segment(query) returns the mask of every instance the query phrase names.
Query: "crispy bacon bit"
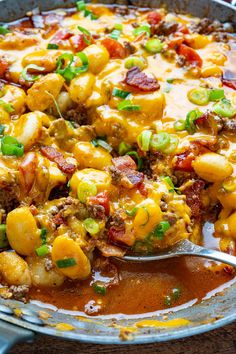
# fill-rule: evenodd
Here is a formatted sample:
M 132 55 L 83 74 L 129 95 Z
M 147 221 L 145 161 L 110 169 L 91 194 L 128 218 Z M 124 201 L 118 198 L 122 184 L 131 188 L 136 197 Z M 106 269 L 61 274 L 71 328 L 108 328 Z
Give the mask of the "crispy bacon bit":
M 145 197 L 149 196 L 148 195 L 148 191 L 145 184 L 143 183 L 141 183 L 138 187 L 139 192 Z
M 195 154 L 190 149 L 180 154 L 176 155 L 176 160 L 174 168 L 175 170 L 179 170 L 187 172 L 189 172 L 193 171 L 192 162 L 193 162 L 195 158 Z
M 180 36 L 172 38 L 168 41 L 168 46 L 169 48 L 174 49 L 178 48 L 178 46 L 180 46 L 184 41 L 184 40 L 183 36 Z
M 111 38 L 106 38 L 101 41 L 102 45 L 105 46 L 109 53 L 111 58 L 116 59 L 122 59 L 126 57 L 126 51 L 122 44 L 115 40 Z
M 131 189 L 138 186 L 143 183 L 144 178 L 144 174 L 140 172 L 136 171 L 137 167 L 133 159 L 129 156 L 121 156 L 123 157 L 113 158 L 112 161 L 114 165 L 110 169 L 110 171 L 113 179 L 113 183 L 117 183 L 124 187 L 124 188 Z
M 77 51 L 81 51 L 87 47 L 89 45 L 85 43 L 84 39 L 84 35 L 83 34 L 80 34 L 72 36 L 69 40 L 73 48 Z
M 0 58 L 0 78 L 3 78 L 8 69 L 8 64 L 6 60 L 2 58 Z
M 160 13 L 155 11 L 151 11 L 153 12 L 148 13 L 147 18 L 147 22 L 151 25 L 155 25 L 159 23 L 161 21 L 162 17 Z
M 50 146 L 44 146 L 40 149 L 42 153 L 42 154 L 48 158 L 51 161 L 55 162 L 60 170 L 65 173 L 70 174 L 71 174 L 75 171 L 76 167 L 75 165 L 66 161 L 62 153 L 58 151 L 54 148 Z
M 19 181 L 21 188 L 21 189 L 25 194 L 29 193 L 33 186 L 35 179 L 35 174 L 37 166 L 37 156 L 34 152 L 30 152 L 25 155 L 25 156 L 19 167 Z
M 94 197 L 90 197 L 89 200 L 88 204 L 91 205 L 98 205 L 103 207 L 105 212 L 105 215 L 108 216 L 110 211 L 110 206 L 108 193 L 105 191 L 98 194 Z
M 231 276 L 233 276 L 235 273 L 235 268 L 232 266 L 228 265 L 223 268 L 223 269 L 225 273 Z
M 190 32 L 187 26 L 186 25 L 182 25 L 182 26 L 178 28 L 178 32 L 180 32 L 184 34 L 189 34 Z
M 189 207 L 190 207 L 191 211 L 191 216 L 196 219 L 200 219 L 201 217 L 202 204 L 201 197 L 201 193 L 205 186 L 205 182 L 204 181 L 199 179 L 200 180 L 194 180 L 192 184 L 184 189 L 182 193 L 186 195 L 186 202 Z
M 183 56 L 189 64 L 201 67 L 203 62 L 202 61 L 202 60 L 198 53 L 193 49 L 184 44 L 181 44 L 177 49 L 177 51 L 178 55 Z
M 29 208 L 32 215 L 34 216 L 38 214 L 38 210 L 36 206 L 32 204 L 31 204 Z
M 236 80 L 231 80 L 223 78 L 221 80 L 223 84 L 224 85 L 232 89 L 236 90 Z
M 134 68 L 129 69 L 126 75 L 125 82 L 128 85 L 136 89 L 147 92 L 159 90 L 160 86 L 156 78 L 152 77 L 149 77 L 144 73 L 137 67 L 132 67 Z

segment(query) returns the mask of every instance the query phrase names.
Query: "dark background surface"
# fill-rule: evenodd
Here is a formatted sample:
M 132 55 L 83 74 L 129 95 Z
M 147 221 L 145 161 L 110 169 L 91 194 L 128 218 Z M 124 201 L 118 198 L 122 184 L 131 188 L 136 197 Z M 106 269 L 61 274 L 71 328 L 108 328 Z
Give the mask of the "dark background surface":
M 10 354 L 60 354 L 64 353 L 79 354 L 94 354 L 98 353 L 111 354 L 119 353 L 138 354 L 214 354 L 236 354 L 236 321 L 235 323 L 213 331 L 200 335 L 180 340 L 163 343 L 140 345 L 133 345 L 115 346 L 110 345 L 106 346 L 66 341 L 61 339 L 56 339 L 44 336 L 37 336 L 34 343 L 18 344 L 10 351 Z

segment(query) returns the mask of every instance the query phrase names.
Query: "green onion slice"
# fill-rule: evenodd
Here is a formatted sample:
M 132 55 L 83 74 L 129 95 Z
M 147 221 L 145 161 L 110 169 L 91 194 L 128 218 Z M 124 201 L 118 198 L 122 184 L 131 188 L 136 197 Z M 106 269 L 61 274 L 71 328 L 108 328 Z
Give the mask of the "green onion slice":
M 99 226 L 99 224 L 92 218 L 88 218 L 86 219 L 85 219 L 83 223 L 84 227 L 88 233 L 91 233 L 89 234 L 94 235 L 98 233 L 100 229 Z
M 61 55 L 60 55 L 58 59 L 57 60 L 57 64 L 56 73 L 58 73 L 62 75 L 63 77 L 64 72 L 67 67 L 70 67 L 74 59 L 73 54 L 69 53 L 65 53 Z M 64 64 L 65 66 L 65 62 L 69 62 L 66 66 L 65 68 Z
M 5 128 L 5 126 L 1 124 L 0 125 L 0 135 L 3 135 Z
M 43 227 L 42 229 L 41 227 L 40 237 L 43 245 L 44 244 L 46 243 L 47 233 L 47 229 Z
M 198 105 L 207 105 L 209 102 L 209 92 L 206 88 L 198 87 L 200 88 L 196 88 L 189 91 L 187 95 L 190 102 L 191 102 Z
M 96 283 L 93 284 L 93 288 L 94 292 L 100 295 L 105 295 L 106 293 L 106 287 L 103 285 L 96 282 Z
M 18 142 L 16 138 L 6 135 L 1 139 L 1 150 L 3 155 L 15 156 L 19 157 L 23 155 L 24 153 L 24 145 Z
M 117 29 L 114 29 L 110 34 L 109 36 L 111 36 L 109 37 L 115 40 L 118 40 L 119 36 L 120 38 L 121 32 L 121 31 Z
M 163 48 L 163 44 L 159 39 L 155 38 L 151 39 L 149 39 L 146 44 L 145 47 L 145 49 L 149 52 L 153 54 L 159 53 L 161 52 Z
M 9 246 L 8 240 L 6 234 L 6 224 L 0 224 L 0 248 L 5 248 Z
M 170 154 L 174 152 L 175 152 L 176 149 L 178 145 L 179 141 L 178 137 L 176 135 L 172 135 L 171 133 L 170 138 L 169 146 L 168 146 L 165 148 L 161 150 L 166 154 Z
M 114 28 L 120 31 L 124 30 L 123 29 L 123 25 L 119 23 L 118 23 L 114 25 Z
M 130 69 L 135 66 L 136 66 L 141 70 L 143 70 L 145 68 L 146 64 L 145 60 L 141 57 L 135 56 L 130 56 L 132 57 L 128 57 L 125 61 L 125 65 L 124 63 L 126 69 Z
M 8 33 L 10 33 L 10 29 L 9 31 L 6 27 L 3 26 L 0 26 L 0 35 L 4 35 Z
M 45 69 L 44 67 L 38 66 L 34 64 L 29 64 L 31 65 L 27 65 L 22 71 L 21 74 L 24 80 L 26 81 L 30 81 L 30 82 L 38 80 L 41 76 L 39 75 L 33 75 L 28 73 L 28 72 L 29 69 L 33 69 L 35 71 L 44 71 Z
M 133 217 L 136 213 L 138 209 L 138 207 L 135 207 L 130 211 L 127 210 L 125 211 L 128 216 Z
M 136 27 L 133 31 L 133 35 L 137 37 L 138 36 L 139 36 L 144 33 L 146 33 L 146 34 L 149 38 L 151 34 L 151 30 L 149 25 L 145 25 L 141 26 L 137 28 Z
M 63 259 L 56 261 L 56 264 L 58 268 L 66 268 L 71 267 L 77 264 L 76 260 L 73 258 L 67 258 Z
M 176 131 L 181 131 L 185 130 L 185 121 L 183 120 L 179 120 L 174 123 L 174 127 Z
M 95 184 L 91 182 L 81 181 L 83 182 L 80 182 L 77 188 L 77 192 L 78 198 L 81 202 L 86 203 L 88 197 L 93 196 L 95 196 L 97 193 L 97 188 Z
M 122 142 L 119 144 L 118 151 L 119 155 L 122 156 L 126 154 L 126 153 L 132 149 L 131 145 L 128 144 L 124 142 Z
M 126 155 L 133 156 L 135 159 L 137 163 L 137 166 L 138 170 L 141 170 L 143 166 L 143 162 L 142 160 L 136 151 L 130 151 L 126 153 Z
M 141 133 L 140 133 L 137 139 L 138 144 L 139 148 L 143 151 L 149 151 L 150 143 L 152 135 L 152 132 L 149 130 L 145 130 Z
M 213 105 L 212 111 L 222 117 L 226 117 L 230 118 L 234 116 L 236 113 L 236 109 L 232 106 L 231 102 L 227 99 L 223 98 L 218 102 Z
M 84 11 L 86 9 L 86 5 L 84 1 L 78 1 L 77 3 L 76 1 L 76 6 L 78 11 Z
M 130 93 L 130 92 L 122 90 L 115 88 L 114 88 L 112 92 L 112 96 L 121 98 L 125 99 Z
M 113 149 L 110 144 L 109 144 L 105 141 L 101 139 L 97 139 L 97 142 L 98 146 L 102 147 L 109 152 L 111 152 Z
M 161 221 L 154 230 L 153 232 L 153 236 L 159 239 L 160 240 L 162 240 L 166 231 L 170 228 L 170 223 L 167 221 Z
M 15 112 L 14 111 L 14 106 L 13 108 L 12 104 L 6 102 L 0 99 L 0 106 L 2 106 L 5 111 L 9 113 Z
M 121 101 L 117 106 L 118 110 L 131 111 L 139 111 L 141 109 L 140 105 L 135 105 L 130 101 L 132 100 L 123 100 L 125 101 Z
M 198 109 L 194 110 L 193 110 L 188 113 L 186 119 L 185 124 L 185 128 L 190 134 L 194 134 L 196 130 L 196 127 L 194 122 L 202 115 L 202 111 L 201 113 Z
M 168 176 L 163 177 L 162 179 L 168 186 L 169 188 L 170 186 L 169 192 L 174 192 L 175 188 L 174 183 L 173 185 L 172 179 Z
M 48 246 L 44 244 L 44 245 L 41 246 L 35 249 L 36 254 L 40 257 L 46 256 L 49 252 L 49 248 Z
M 217 101 L 221 99 L 225 98 L 224 90 L 222 89 L 211 89 L 209 92 L 209 100 L 212 101 Z
M 48 43 L 47 48 L 48 49 L 53 49 L 54 50 L 59 48 L 59 45 L 54 43 Z
M 153 135 L 150 142 L 150 145 L 152 149 L 162 151 L 169 146 L 170 142 L 170 134 L 166 132 L 159 132 L 161 133 L 153 134 Z
M 92 41 L 92 36 L 90 32 L 88 30 L 81 26 L 77 26 L 78 29 L 83 33 L 83 37 L 84 41 L 87 45 L 90 45 Z

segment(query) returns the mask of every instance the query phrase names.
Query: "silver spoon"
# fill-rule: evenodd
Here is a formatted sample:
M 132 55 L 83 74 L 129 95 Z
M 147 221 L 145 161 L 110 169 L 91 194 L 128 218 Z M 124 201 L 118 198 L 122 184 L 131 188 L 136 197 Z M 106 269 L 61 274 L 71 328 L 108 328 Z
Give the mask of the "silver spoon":
M 155 255 L 135 256 L 126 256 L 122 257 L 122 260 L 134 262 L 144 262 L 161 260 L 171 258 L 183 256 L 187 255 L 207 258 L 224 263 L 236 267 L 236 257 L 222 252 L 202 247 L 195 244 L 186 239 L 180 241 L 167 250 L 159 253 Z

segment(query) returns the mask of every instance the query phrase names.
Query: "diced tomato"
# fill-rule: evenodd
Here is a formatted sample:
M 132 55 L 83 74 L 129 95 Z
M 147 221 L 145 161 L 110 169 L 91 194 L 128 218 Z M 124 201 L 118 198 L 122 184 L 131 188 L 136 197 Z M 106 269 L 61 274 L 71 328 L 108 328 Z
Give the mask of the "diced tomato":
M 179 29 L 178 27 L 178 32 L 180 32 L 184 34 L 189 34 L 190 33 L 188 27 L 186 25 L 182 25 Z
M 84 40 L 84 36 L 83 34 L 80 34 L 72 36 L 69 40 L 73 48 L 77 51 L 81 51 L 87 47 L 88 46 L 85 42 Z
M 8 63 L 2 58 L 0 58 L 0 78 L 3 78 L 5 74 L 8 69 Z
M 140 183 L 142 184 L 138 185 L 138 189 L 141 194 L 145 197 L 149 196 L 148 195 L 148 191 L 144 183 Z
M 183 153 L 176 155 L 175 170 L 181 170 L 186 172 L 190 172 L 193 171 L 192 162 L 194 161 L 195 157 L 194 153 L 190 150 L 188 150 Z
M 162 18 L 161 14 L 155 11 L 151 11 L 153 12 L 148 13 L 147 18 L 147 22 L 151 25 L 155 25 L 159 23 L 162 19 Z
M 175 37 L 171 39 L 168 43 L 169 48 L 174 49 L 181 45 L 184 41 L 184 38 L 182 37 Z
M 231 80 L 222 78 L 222 81 L 223 85 L 224 85 L 232 89 L 236 90 L 236 80 Z
M 105 215 L 107 215 L 108 217 L 110 210 L 110 205 L 108 193 L 105 191 L 103 192 L 102 192 L 93 197 L 90 197 L 89 200 L 89 204 L 94 205 L 99 205 L 103 206 L 103 207 L 105 211 Z
M 191 64 L 201 67 L 203 62 L 202 61 L 202 60 L 198 53 L 193 49 L 184 44 L 181 44 L 177 49 L 177 53 L 180 55 L 184 56 L 187 62 L 188 62 Z
M 115 40 L 111 38 L 106 38 L 101 42 L 103 46 L 105 46 L 109 53 L 111 58 L 117 59 L 121 59 L 125 58 L 126 54 L 126 51 L 122 44 Z
M 62 30 L 57 31 L 54 37 L 52 38 L 51 43 L 58 44 L 63 41 L 66 40 L 70 39 L 73 35 L 73 34 L 64 29 Z

